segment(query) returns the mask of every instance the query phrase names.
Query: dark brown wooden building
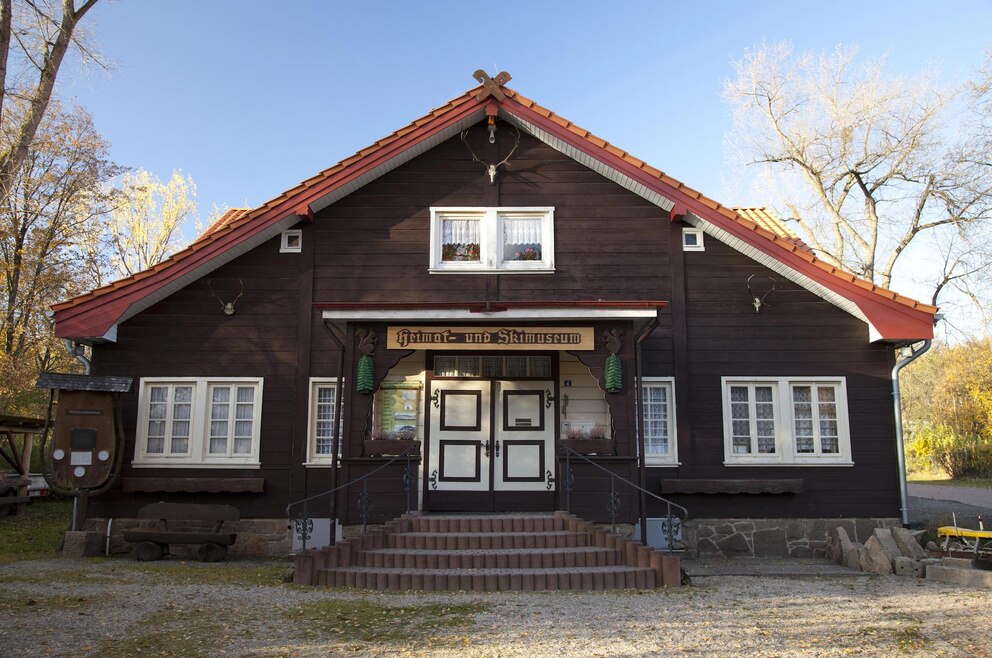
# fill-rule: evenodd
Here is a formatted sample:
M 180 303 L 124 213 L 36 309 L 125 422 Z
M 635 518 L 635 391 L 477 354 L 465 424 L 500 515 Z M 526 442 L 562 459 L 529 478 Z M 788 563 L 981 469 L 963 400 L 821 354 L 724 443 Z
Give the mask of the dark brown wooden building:
M 93 524 L 113 516 L 118 530 L 144 504 L 162 499 L 227 503 L 240 507 L 246 552 L 287 551 L 287 506 L 379 470 L 365 481 L 309 504 L 312 516 L 357 524 L 363 508 L 377 522 L 407 510 L 551 510 L 565 507 L 594 521 L 609 518 L 610 471 L 684 505 L 698 524 L 690 539 L 701 550 L 771 552 L 800 554 L 817 549 L 827 519 L 895 520 L 900 504 L 891 374 L 897 347 L 931 337 L 935 310 L 823 263 L 768 211 L 722 206 L 508 88 L 492 84 L 474 89 L 257 208 L 230 211 L 186 249 L 147 271 L 55 306 L 58 336 L 93 346 L 92 373 L 133 377 L 137 383 L 124 412 L 127 457 L 119 486 L 89 505 Z M 405 457 L 387 465 L 385 437 L 420 440 L 412 488 L 404 490 Z M 570 486 L 562 444 L 600 434 L 610 441 L 589 459 L 570 458 Z M 621 481 L 612 481 L 622 521 L 638 518 L 643 499 Z M 650 517 L 666 513 L 658 501 L 646 503 Z M 719 529 L 727 519 L 746 544 Z M 762 537 L 784 519 L 793 529 Z

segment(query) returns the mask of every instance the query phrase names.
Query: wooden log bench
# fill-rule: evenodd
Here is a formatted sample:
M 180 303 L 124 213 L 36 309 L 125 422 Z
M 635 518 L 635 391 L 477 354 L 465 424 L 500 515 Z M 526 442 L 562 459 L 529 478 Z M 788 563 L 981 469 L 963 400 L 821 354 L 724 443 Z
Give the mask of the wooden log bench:
M 222 532 L 223 522 L 240 520 L 240 513 L 237 508 L 227 505 L 199 504 L 183 504 L 160 502 L 141 507 L 136 518 L 143 520 L 159 520 L 159 530 L 144 529 L 126 530 L 123 535 L 125 541 L 135 544 L 132 552 L 138 561 L 156 561 L 169 552 L 169 545 L 176 544 L 200 545 L 197 552 L 198 559 L 205 562 L 216 562 L 226 558 L 229 546 L 235 542 L 237 534 L 233 532 Z M 174 522 L 214 522 L 213 528 L 208 530 L 198 528 L 179 530 L 169 527 Z

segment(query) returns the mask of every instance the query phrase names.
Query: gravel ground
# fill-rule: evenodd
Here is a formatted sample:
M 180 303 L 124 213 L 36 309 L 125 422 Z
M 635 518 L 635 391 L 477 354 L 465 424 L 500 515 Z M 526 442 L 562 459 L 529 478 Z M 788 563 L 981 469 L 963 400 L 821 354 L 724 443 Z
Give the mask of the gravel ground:
M 992 591 L 964 589 L 920 580 L 848 573 L 801 575 L 790 565 L 791 575 L 716 575 L 696 578 L 693 586 L 669 591 L 627 591 L 608 593 L 501 593 L 497 594 L 373 593 L 321 590 L 284 584 L 278 580 L 287 563 L 237 561 L 215 565 L 178 562 L 136 563 L 126 559 L 32 561 L 0 565 L 0 652 L 5 656 L 286 656 L 570 656 L 992 656 Z M 761 560 L 747 560 L 739 573 L 774 572 L 781 561 L 760 570 Z

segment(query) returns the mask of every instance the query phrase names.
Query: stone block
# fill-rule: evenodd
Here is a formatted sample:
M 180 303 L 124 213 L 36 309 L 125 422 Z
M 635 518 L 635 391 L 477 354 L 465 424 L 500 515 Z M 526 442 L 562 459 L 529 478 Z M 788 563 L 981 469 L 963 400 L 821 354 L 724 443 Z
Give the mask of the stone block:
M 814 551 L 808 546 L 799 544 L 801 545 L 796 545 L 790 548 L 789 553 L 789 557 L 798 558 L 807 558 L 814 557 Z
M 935 581 L 986 589 L 992 589 L 992 571 L 987 571 L 969 568 L 962 568 L 954 566 L 931 564 L 926 567 L 926 579 Z
M 860 554 L 861 570 L 868 573 L 872 573 L 882 575 L 886 575 L 894 573 L 891 559 L 883 548 L 877 536 L 872 535 L 864 545 L 864 549 Z
M 866 544 L 868 540 L 873 534 L 878 525 L 874 520 L 866 518 L 859 518 L 854 520 L 855 531 L 852 537 L 854 541 L 857 541 Z
M 908 577 L 923 578 L 925 574 L 925 569 L 923 564 L 918 560 L 905 556 L 898 556 L 894 561 L 894 570 L 896 575 Z
M 840 537 L 840 533 L 843 533 L 846 538 L 848 536 L 846 530 L 842 527 L 833 527 L 828 530 L 828 537 L 825 548 L 826 554 L 826 558 L 830 561 L 839 564 L 843 562 L 844 555 Z
M 851 541 L 846 531 L 843 527 L 838 527 L 834 529 L 838 537 L 842 559 L 841 563 L 850 568 L 861 571 L 861 555 L 865 548 L 860 544 Z
M 894 561 L 896 557 L 902 556 L 903 552 L 894 539 L 892 533 L 892 529 L 879 527 L 873 531 L 873 535 L 878 541 L 880 546 L 890 561 Z
M 723 523 L 713 527 L 714 534 L 722 535 L 727 536 L 734 534 L 734 526 L 728 523 Z
M 735 533 L 717 541 L 716 545 L 723 554 L 728 557 L 735 556 L 752 555 L 751 548 L 743 534 Z
M 801 519 L 792 519 L 787 522 L 786 531 L 786 535 L 787 539 L 792 540 L 802 539 L 808 537 L 808 525 L 807 520 Z
M 925 547 L 926 552 L 927 551 L 939 551 L 940 549 L 937 543 L 931 540 L 932 541 L 928 541 Z
M 752 546 L 753 554 L 758 557 L 789 557 L 789 550 L 785 530 L 779 527 L 754 531 L 752 538 Z
M 900 527 L 896 527 L 891 530 L 892 537 L 903 555 L 918 561 L 927 557 L 916 536 L 907 529 Z
M 99 556 L 103 551 L 103 538 L 100 533 L 87 531 L 68 531 L 65 533 L 62 553 L 63 557 L 75 558 Z
M 752 521 L 742 521 L 733 523 L 733 528 L 735 532 L 747 535 L 754 532 L 756 529 L 756 523 Z M 762 527 L 769 527 L 769 524 L 766 520 Z
M 703 538 L 698 541 L 696 545 L 696 554 L 701 556 L 704 555 L 722 555 L 721 551 L 711 539 L 707 538 Z

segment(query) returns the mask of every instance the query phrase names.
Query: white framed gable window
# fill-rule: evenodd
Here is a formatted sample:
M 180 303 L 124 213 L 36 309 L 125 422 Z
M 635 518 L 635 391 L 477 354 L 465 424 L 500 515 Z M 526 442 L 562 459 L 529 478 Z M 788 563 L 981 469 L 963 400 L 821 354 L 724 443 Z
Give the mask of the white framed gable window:
M 302 249 L 302 229 L 288 229 L 281 232 L 280 249 L 280 253 L 301 253 Z
M 477 208 L 465 207 L 461 208 L 431 208 L 431 230 L 430 269 L 431 273 L 554 272 L 554 207 L 523 207 Z
M 722 381 L 726 465 L 852 465 L 845 379 L 824 377 L 804 378 L 748 378 L 724 377 Z
M 307 460 L 306 464 L 310 466 L 323 465 L 331 465 L 333 458 L 334 427 L 335 417 L 338 411 L 337 386 L 337 379 L 310 378 L 310 385 L 308 447 Z M 344 434 L 342 421 L 338 428 L 338 456 L 341 456 L 340 446 Z
M 133 465 L 140 467 L 257 467 L 259 463 L 259 433 L 261 420 L 262 378 L 141 378 L 139 386 L 139 409 Z
M 682 243 L 683 251 L 705 251 L 703 232 L 701 229 L 687 227 L 682 229 Z
M 669 377 L 643 377 L 642 382 L 642 395 L 643 407 L 642 420 L 644 428 L 645 446 L 645 464 L 650 465 L 678 465 L 677 448 L 675 437 L 675 414 L 674 379 Z

